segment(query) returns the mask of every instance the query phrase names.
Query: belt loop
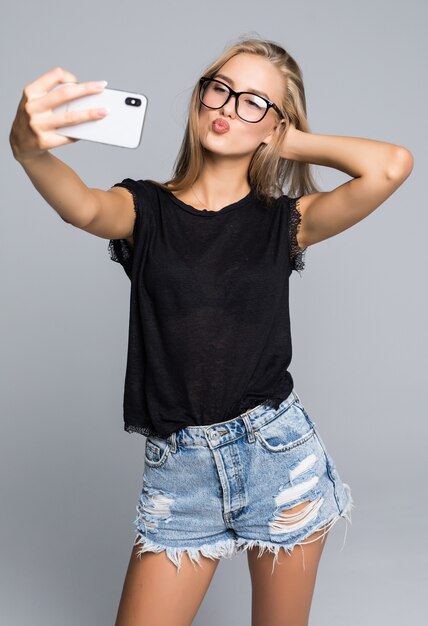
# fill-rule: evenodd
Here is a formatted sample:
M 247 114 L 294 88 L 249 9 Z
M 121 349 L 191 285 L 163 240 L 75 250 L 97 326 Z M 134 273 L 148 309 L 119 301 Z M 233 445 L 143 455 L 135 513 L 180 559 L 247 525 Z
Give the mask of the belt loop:
M 255 437 L 252 425 L 249 418 L 248 419 L 248 415 L 243 415 L 242 418 L 244 422 L 247 433 L 248 440 L 251 444 L 255 441 Z
M 174 453 L 175 453 L 177 448 L 176 441 L 176 434 L 174 431 L 169 437 L 168 435 L 167 441 L 170 446 L 171 451 Z

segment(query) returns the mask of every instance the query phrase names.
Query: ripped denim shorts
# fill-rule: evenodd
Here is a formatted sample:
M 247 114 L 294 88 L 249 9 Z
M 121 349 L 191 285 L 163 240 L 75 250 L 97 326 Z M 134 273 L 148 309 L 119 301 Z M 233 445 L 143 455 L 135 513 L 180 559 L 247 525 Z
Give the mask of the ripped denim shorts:
M 341 481 L 337 469 L 322 440 L 315 424 L 293 390 L 277 409 L 261 404 L 231 420 L 210 425 L 185 427 L 164 438 L 149 436 L 145 442 L 145 459 L 142 488 L 137 507 L 135 545 L 141 545 L 138 556 L 147 551 L 158 552 L 165 550 L 168 558 L 180 569 L 182 556 L 185 551 L 193 563 L 198 563 L 201 555 L 211 558 L 231 557 L 240 552 L 258 546 L 260 556 L 266 549 L 275 554 L 273 568 L 281 548 L 289 554 L 295 546 L 322 539 L 340 517 L 351 523 L 351 510 L 354 506 L 349 485 Z M 314 539 L 307 541 L 315 531 L 324 531 Z

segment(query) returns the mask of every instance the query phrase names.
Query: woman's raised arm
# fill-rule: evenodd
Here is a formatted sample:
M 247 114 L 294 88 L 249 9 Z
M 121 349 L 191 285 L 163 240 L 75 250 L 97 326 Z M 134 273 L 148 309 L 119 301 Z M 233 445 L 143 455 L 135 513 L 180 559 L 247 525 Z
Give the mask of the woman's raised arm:
M 106 191 L 89 188 L 72 168 L 50 153 L 49 149 L 78 141 L 55 132 L 56 128 L 74 125 L 104 117 L 97 109 L 87 109 L 82 111 L 66 112 L 53 114 L 52 110 L 66 102 L 82 96 L 100 92 L 105 86 L 105 81 L 79 83 L 73 74 L 57 66 L 25 86 L 10 133 L 9 140 L 14 157 L 22 166 L 37 190 L 60 216 L 66 222 L 105 238 L 125 237 L 131 234 L 135 216 L 132 196 L 125 190 L 114 189 Z M 53 88 L 62 83 L 69 83 L 58 88 Z

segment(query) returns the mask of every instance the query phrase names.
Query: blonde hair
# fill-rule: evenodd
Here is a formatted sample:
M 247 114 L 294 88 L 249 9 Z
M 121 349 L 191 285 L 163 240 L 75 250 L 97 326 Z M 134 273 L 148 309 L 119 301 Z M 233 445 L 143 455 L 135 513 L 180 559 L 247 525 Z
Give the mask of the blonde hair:
M 275 42 L 255 37 L 241 39 L 231 45 L 212 63 L 205 70 L 202 75 L 213 76 L 229 60 L 236 55 L 241 53 L 258 55 L 270 61 L 282 74 L 284 87 L 282 101 L 278 105 L 285 117 L 285 123 L 279 124 L 273 139 L 267 144 L 261 143 L 255 151 L 248 168 L 247 180 L 256 198 L 269 205 L 274 197 L 284 194 L 283 187 L 287 180 L 289 184 L 288 195 L 293 197 L 318 191 L 310 170 L 310 163 L 288 160 L 280 156 L 282 143 L 290 122 L 299 130 L 310 132 L 307 117 L 305 92 L 302 73 L 296 61 L 287 51 Z M 199 177 L 203 164 L 203 149 L 199 138 L 198 121 L 200 104 L 199 99 L 199 80 L 191 95 L 185 132 L 179 153 L 174 164 L 173 178 L 163 183 L 151 181 L 167 191 L 182 191 L 189 188 Z

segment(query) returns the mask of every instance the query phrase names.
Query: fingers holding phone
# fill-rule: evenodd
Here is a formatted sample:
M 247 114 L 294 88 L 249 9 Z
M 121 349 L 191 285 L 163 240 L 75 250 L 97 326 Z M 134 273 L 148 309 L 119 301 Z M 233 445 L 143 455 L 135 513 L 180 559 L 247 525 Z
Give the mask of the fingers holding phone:
M 17 160 L 22 160 L 34 158 L 53 148 L 75 142 L 79 138 L 67 137 L 54 131 L 61 127 L 77 125 L 83 122 L 102 119 L 107 114 L 100 114 L 96 108 L 87 110 L 73 111 L 53 112 L 54 108 L 86 95 L 101 93 L 105 87 L 105 80 L 100 84 L 96 82 L 90 82 L 78 83 L 75 75 L 59 67 L 56 67 L 25 86 L 12 126 L 9 139 L 14 156 Z

